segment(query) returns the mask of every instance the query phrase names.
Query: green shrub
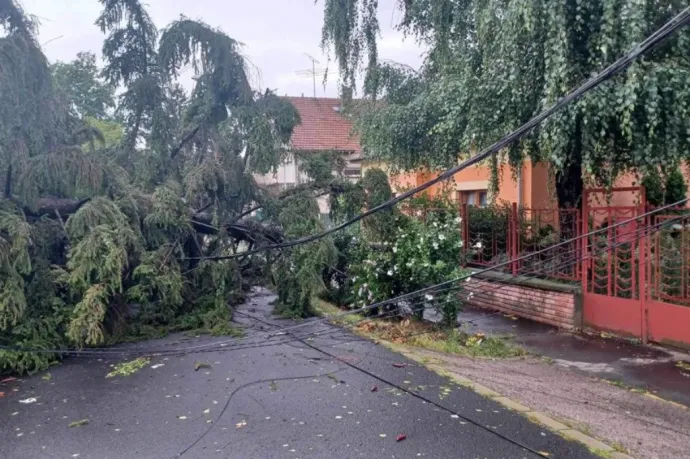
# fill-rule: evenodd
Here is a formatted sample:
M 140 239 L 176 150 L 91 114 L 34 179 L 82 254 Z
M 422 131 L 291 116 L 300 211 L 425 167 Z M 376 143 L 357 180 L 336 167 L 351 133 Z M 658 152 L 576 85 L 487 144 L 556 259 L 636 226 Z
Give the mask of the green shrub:
M 687 188 L 684 177 L 679 167 L 676 167 L 667 175 L 666 182 L 664 200 L 664 204 L 669 205 L 682 200 L 686 198 Z
M 459 218 L 448 213 L 444 215 L 429 215 L 425 223 L 418 220 L 399 220 L 403 225 L 398 227 L 396 237 L 390 241 L 372 247 L 360 243 L 358 254 L 349 268 L 352 278 L 355 306 L 361 306 L 385 300 L 461 276 L 462 254 L 462 245 L 461 236 L 458 230 Z M 443 298 L 426 295 L 426 302 L 437 305 L 445 323 L 454 324 L 456 320 L 458 302 L 453 299 L 451 295 L 457 296 L 457 290 L 452 293 L 445 293 Z M 419 298 L 412 298 L 409 303 L 418 317 L 423 314 L 425 302 Z

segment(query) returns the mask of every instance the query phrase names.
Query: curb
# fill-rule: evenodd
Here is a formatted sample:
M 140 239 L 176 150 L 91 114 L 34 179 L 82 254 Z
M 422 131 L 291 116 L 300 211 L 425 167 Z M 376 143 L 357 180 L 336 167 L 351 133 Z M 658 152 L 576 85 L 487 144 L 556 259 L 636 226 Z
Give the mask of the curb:
M 453 372 L 437 364 L 426 361 L 425 357 L 419 356 L 402 346 L 393 345 L 394 349 L 410 359 L 420 363 L 440 375 L 448 377 L 458 384 L 468 388 L 483 396 L 496 402 L 511 410 L 519 413 L 534 422 L 567 439 L 581 443 L 594 453 L 603 457 L 613 459 L 633 459 L 633 457 L 617 451 L 611 446 L 578 430 L 559 422 L 543 412 L 535 411 L 489 388 L 474 382 L 466 377 Z

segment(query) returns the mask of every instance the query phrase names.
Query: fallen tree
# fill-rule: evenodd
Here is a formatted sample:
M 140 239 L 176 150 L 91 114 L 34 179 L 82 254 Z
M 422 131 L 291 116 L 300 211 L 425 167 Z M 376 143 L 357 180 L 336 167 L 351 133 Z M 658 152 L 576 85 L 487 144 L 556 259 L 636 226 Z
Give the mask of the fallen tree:
M 254 93 L 238 43 L 218 29 L 182 17 L 159 33 L 142 4 L 136 0 L 101 0 L 103 11 L 96 22 L 105 35 L 103 81 L 112 87 L 125 87 L 114 114 L 101 122 L 123 134 L 106 137 L 83 114 L 83 110 L 54 84 L 50 67 L 36 40 L 36 26 L 14 0 L 0 0 L 0 127 L 0 263 L 0 345 L 56 351 L 66 347 L 98 345 L 180 329 L 203 328 L 219 333 L 227 332 L 233 304 L 240 300 L 247 286 L 283 269 L 291 279 L 284 306 L 304 312 L 305 302 L 318 287 L 321 272 L 332 251 L 332 242 L 325 240 L 309 249 L 222 261 L 208 259 L 271 243 L 321 227 L 315 197 L 340 188 L 336 179 L 321 166 L 307 192 L 288 192 L 276 196 L 258 187 L 252 175 L 274 171 L 286 157 L 290 135 L 299 118 L 294 106 L 270 92 Z M 22 352 L 0 349 L 0 371 L 34 371 L 45 367 L 60 356 L 58 352 Z M 175 81 L 182 67 L 194 68 L 196 85 L 189 96 Z M 311 212 L 306 226 L 300 223 L 305 208 Z M 63 75 L 70 75 L 66 64 L 59 66 Z M 262 219 L 251 216 L 261 206 Z

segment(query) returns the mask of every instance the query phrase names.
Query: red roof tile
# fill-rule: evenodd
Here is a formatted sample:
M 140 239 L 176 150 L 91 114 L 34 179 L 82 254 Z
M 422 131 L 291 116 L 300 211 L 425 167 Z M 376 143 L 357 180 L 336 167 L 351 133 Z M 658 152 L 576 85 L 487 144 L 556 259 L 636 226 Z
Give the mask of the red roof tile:
M 353 123 L 336 110 L 341 104 L 340 99 L 330 98 L 295 97 L 284 97 L 296 107 L 301 119 L 301 124 L 295 127 L 291 140 L 293 150 L 310 151 L 316 151 L 331 150 L 353 152 L 359 153 L 361 150 L 358 136 L 352 134 Z

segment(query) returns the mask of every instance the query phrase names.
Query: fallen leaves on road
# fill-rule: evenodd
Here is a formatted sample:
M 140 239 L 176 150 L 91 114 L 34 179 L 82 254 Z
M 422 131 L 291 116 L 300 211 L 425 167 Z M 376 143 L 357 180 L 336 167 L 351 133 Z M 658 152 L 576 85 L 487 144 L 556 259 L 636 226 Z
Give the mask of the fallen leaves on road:
M 106 375 L 106 378 L 110 378 L 118 376 L 129 376 L 137 372 L 150 363 L 150 361 L 148 358 L 140 357 L 128 362 L 123 362 L 115 365 L 114 370 Z
M 404 363 L 393 363 L 392 366 L 398 368 L 404 368 L 408 365 Z
M 3 398 L 5 396 L 5 392 L 0 392 L 0 398 Z
M 80 426 L 84 426 L 89 424 L 89 419 L 84 419 L 77 421 L 73 422 L 68 425 L 69 428 L 72 428 Z
M 201 362 L 196 362 L 194 363 L 194 367 L 195 371 L 197 371 L 203 368 L 212 368 L 212 365 L 208 362 L 205 361 Z
M 405 440 L 407 438 L 405 434 L 400 434 L 396 437 L 396 441 L 399 442 Z
M 7 378 L 0 380 L 0 383 L 5 383 L 14 381 L 18 380 L 14 377 L 7 377 Z
M 52 377 L 51 373 L 47 372 L 44 376 L 43 375 L 41 379 L 45 381 L 49 381 L 53 378 Z
M 375 385 L 369 390 L 372 392 L 376 392 L 378 391 L 378 387 Z
M 677 361 L 676 363 L 676 367 L 680 368 L 682 370 L 690 371 L 690 363 L 683 361 Z

